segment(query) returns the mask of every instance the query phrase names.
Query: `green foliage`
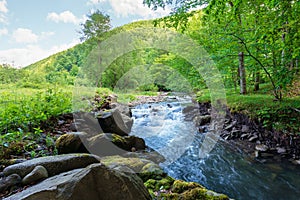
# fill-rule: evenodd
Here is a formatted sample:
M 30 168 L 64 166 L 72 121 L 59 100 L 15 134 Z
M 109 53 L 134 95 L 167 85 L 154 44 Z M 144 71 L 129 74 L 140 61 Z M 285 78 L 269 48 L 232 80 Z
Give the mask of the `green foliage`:
M 145 0 L 144 4 L 156 9 L 167 5 L 173 7 L 173 11 L 170 16 L 161 20 L 155 25 L 161 25 L 161 24 L 183 30 L 189 35 L 203 45 L 213 58 L 222 74 L 226 85 L 230 87 L 237 85 L 238 53 L 243 51 L 246 57 L 244 62 L 248 73 L 248 83 L 254 85 L 266 80 L 272 84 L 274 97 L 281 100 L 282 90 L 286 88 L 295 78 L 299 68 L 297 63 L 300 57 L 299 48 L 297 44 L 299 41 L 298 29 L 300 21 L 298 16 L 300 4 L 296 1 L 279 1 L 257 0 L 251 2 L 244 0 L 221 1 L 209 0 L 168 1 L 160 0 Z M 186 12 L 190 10 L 202 5 L 207 5 L 203 12 Z M 261 80 L 255 79 L 256 74 L 261 74 Z M 254 78 L 249 80 L 250 75 Z M 254 82 L 251 80 L 259 80 Z M 273 23 L 266 23 L 271 21 Z
M 24 75 L 21 70 L 16 69 L 9 65 L 3 64 L 5 65 L 1 65 L 0 63 L 0 84 L 6 84 L 15 83 L 20 80 L 23 75 L 24 77 Z
M 70 112 L 71 110 L 71 93 L 57 89 L 50 89 L 35 91 L 31 91 L 33 92 L 28 94 L 20 93 L 16 93 L 4 91 L 0 92 L 0 105 L 1 103 L 0 112 L 0 132 L 8 134 L 17 130 L 21 130 L 24 132 L 37 132 L 39 129 L 33 129 L 39 127 L 40 123 L 50 118 L 50 117 L 57 116 L 63 113 Z
M 102 12 L 98 10 L 96 10 L 96 11 L 86 17 L 88 18 L 84 24 L 82 24 L 82 32 L 81 30 L 82 35 L 81 40 L 91 39 L 95 39 L 99 41 L 101 38 L 101 36 L 111 28 L 110 21 L 110 17 Z
M 300 110 L 300 97 L 286 98 L 281 101 L 275 100 L 271 95 L 265 94 L 250 94 L 241 96 L 233 89 L 227 89 L 227 95 L 226 99 L 227 101 L 227 105 L 232 112 L 241 112 L 246 114 L 263 125 L 266 129 L 281 131 L 285 133 L 300 134 L 299 124 L 297 123 L 300 119 L 300 114 L 295 110 Z M 202 102 L 210 102 L 210 94 L 208 90 L 203 90 L 197 93 L 197 101 Z M 266 88 L 263 90 L 267 90 Z

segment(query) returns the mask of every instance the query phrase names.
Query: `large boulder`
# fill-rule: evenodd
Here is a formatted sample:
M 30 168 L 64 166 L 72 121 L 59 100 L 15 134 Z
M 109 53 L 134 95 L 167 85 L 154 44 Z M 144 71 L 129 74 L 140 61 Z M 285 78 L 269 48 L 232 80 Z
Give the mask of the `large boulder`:
M 121 136 L 127 136 L 128 134 L 131 130 L 133 122 L 133 120 L 129 117 L 124 114 L 123 114 L 117 109 L 111 109 L 113 110 L 104 111 L 100 112 L 97 117 L 99 123 L 104 133 L 115 133 Z
M 118 110 L 123 114 L 131 118 L 132 116 L 132 112 L 129 106 L 124 104 L 118 103 L 114 103 L 110 104 L 110 105 L 112 109 L 116 109 Z
M 103 156 L 121 154 L 126 153 L 123 151 L 132 151 L 145 150 L 146 147 L 144 139 L 134 136 L 125 136 L 123 137 L 117 134 L 103 133 L 98 134 L 92 137 L 88 137 L 88 134 L 83 132 L 75 133 L 68 133 L 61 136 L 57 139 L 56 144 L 57 149 L 59 154 L 78 153 L 91 153 L 99 156 Z
M 94 155 L 88 154 L 68 154 L 66 155 L 52 156 L 36 158 L 36 159 L 25 161 L 25 162 L 9 166 L 4 169 L 3 172 L 5 176 L 8 176 L 12 174 L 17 174 L 23 178 L 25 176 L 31 172 L 37 166 L 43 166 L 47 171 L 50 177 L 51 176 L 56 175 L 67 171 L 79 168 L 82 168 L 94 163 L 98 163 L 100 162 L 98 157 Z
M 77 169 L 63 173 L 47 179 L 40 183 L 31 187 L 30 187 L 23 191 L 4 199 L 5 200 L 28 200 L 45 199 L 68 200 L 80 200 L 84 199 L 103 200 L 110 200 L 115 199 L 130 200 L 134 199 L 143 200 L 150 200 L 151 198 L 141 179 L 134 174 L 110 169 L 99 163 L 98 164 L 94 164 L 82 169 Z
M 55 144 L 59 154 L 78 153 L 88 153 L 88 151 L 85 147 L 82 141 L 82 139 L 86 138 L 88 134 L 84 132 L 70 132 L 72 133 L 68 133 L 61 136 L 56 140 Z
M 103 133 L 88 139 L 85 144 L 86 144 L 87 149 L 92 153 L 101 156 L 118 155 L 126 153 L 125 151 L 139 150 L 143 150 L 146 148 L 145 141 L 141 138 L 139 138 L 135 136 L 127 136 L 123 137 L 116 134 L 113 134 Z

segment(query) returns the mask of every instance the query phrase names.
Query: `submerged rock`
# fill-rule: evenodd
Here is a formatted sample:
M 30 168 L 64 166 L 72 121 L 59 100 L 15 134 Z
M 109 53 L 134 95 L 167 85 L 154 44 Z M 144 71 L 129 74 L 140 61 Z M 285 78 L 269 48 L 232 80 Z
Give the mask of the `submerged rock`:
M 24 200 L 45 199 L 68 200 L 80 200 L 84 199 L 97 200 L 110 200 L 114 199 L 131 200 L 135 199 L 142 200 L 150 200 L 151 198 L 141 179 L 134 174 L 125 173 L 121 171 L 117 171 L 108 168 L 99 163 L 98 164 L 94 164 L 82 169 L 77 169 L 63 173 L 47 179 L 38 184 L 28 188 L 21 192 L 4 199 L 7 200 Z

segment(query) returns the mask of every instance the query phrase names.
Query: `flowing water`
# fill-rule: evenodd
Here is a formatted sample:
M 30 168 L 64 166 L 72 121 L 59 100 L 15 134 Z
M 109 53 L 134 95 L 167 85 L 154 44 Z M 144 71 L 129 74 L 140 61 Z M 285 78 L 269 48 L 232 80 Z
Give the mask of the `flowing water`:
M 212 151 L 204 158 L 199 158 L 199 150 L 203 142 L 205 134 L 199 134 L 192 122 L 185 121 L 181 110 L 191 101 L 187 98 L 173 99 L 165 102 L 139 105 L 132 110 L 135 121 L 131 133 L 144 139 L 149 147 L 157 151 L 165 157 L 166 161 L 160 164 L 169 175 L 177 179 L 182 179 L 186 181 L 190 181 L 197 182 L 208 188 L 217 192 L 226 194 L 232 198 L 237 199 L 247 199 L 276 200 L 280 199 L 285 200 L 300 199 L 300 167 L 286 163 L 261 163 L 251 159 L 240 151 L 232 148 L 226 142 L 219 140 Z

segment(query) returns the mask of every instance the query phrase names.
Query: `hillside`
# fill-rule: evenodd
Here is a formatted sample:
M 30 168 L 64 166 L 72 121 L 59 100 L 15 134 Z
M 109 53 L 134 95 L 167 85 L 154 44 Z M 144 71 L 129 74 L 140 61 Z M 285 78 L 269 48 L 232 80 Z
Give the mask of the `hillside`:
M 90 39 L 67 50 L 57 53 L 37 62 L 30 65 L 22 69 L 27 76 L 27 78 L 32 82 L 37 82 L 33 80 L 38 77 L 39 82 L 62 84 L 60 85 L 67 85 L 72 84 L 77 74 L 79 69 L 84 63 L 86 58 L 92 49 L 96 46 L 96 42 L 91 40 Z M 115 34 L 128 30 L 141 27 L 153 27 L 152 21 L 151 20 L 147 21 L 141 21 L 135 22 L 119 27 L 113 29 L 107 32 L 103 36 L 103 40 L 110 37 Z

